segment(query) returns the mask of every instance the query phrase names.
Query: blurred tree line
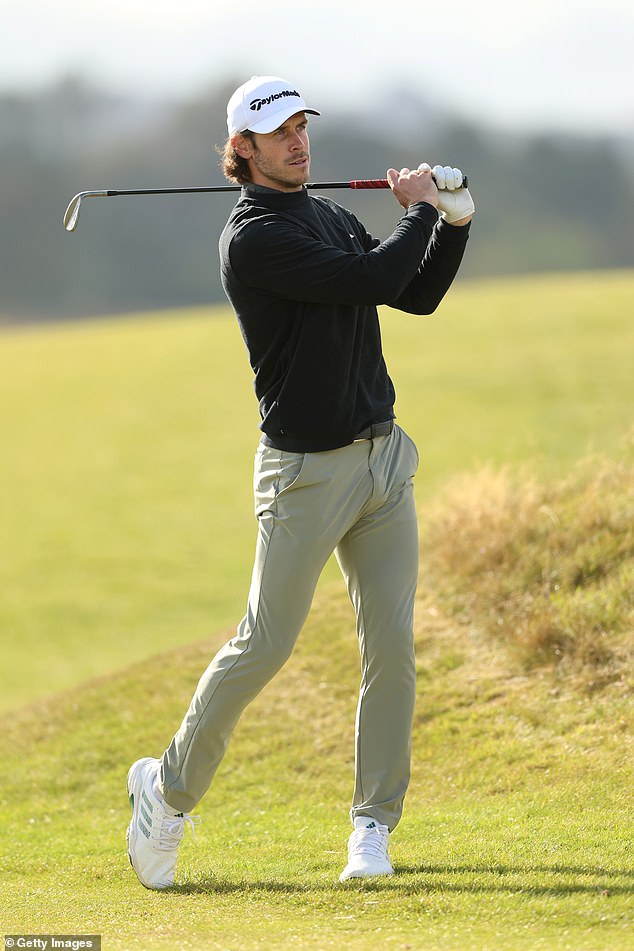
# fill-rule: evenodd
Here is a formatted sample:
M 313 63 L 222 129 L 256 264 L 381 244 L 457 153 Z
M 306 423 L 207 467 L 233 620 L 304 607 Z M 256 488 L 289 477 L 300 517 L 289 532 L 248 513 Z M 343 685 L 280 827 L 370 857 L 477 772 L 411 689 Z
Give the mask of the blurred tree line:
M 209 185 L 224 183 L 213 147 L 224 142 L 226 100 L 243 78 L 239 77 L 188 103 L 151 103 L 120 99 L 71 76 L 38 93 L 0 94 L 0 320 L 54 319 L 224 301 L 217 259 L 217 241 L 236 195 L 120 197 L 85 201 L 77 233 L 70 235 L 63 229 L 61 215 L 73 194 L 87 189 Z M 365 103 L 362 115 L 345 115 L 324 105 L 322 117 L 311 120 L 313 181 L 384 177 L 387 166 L 414 166 L 421 161 L 457 165 L 468 172 L 479 213 L 461 275 L 471 277 L 538 271 L 634 266 L 634 180 L 618 143 L 604 137 L 502 134 L 479 121 L 472 124 L 438 114 L 423 100 L 395 89 L 383 102 Z M 399 217 L 399 209 L 389 193 L 338 191 L 329 195 L 349 207 L 376 237 L 388 236 Z

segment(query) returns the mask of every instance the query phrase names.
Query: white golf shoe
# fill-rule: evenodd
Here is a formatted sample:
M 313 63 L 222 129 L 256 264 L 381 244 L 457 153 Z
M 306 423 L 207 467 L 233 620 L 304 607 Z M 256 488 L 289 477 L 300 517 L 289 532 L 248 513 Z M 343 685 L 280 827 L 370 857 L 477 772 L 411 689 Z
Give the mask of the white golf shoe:
M 132 817 L 126 836 L 130 862 L 140 882 L 146 887 L 152 889 L 164 889 L 173 885 L 176 865 L 178 847 L 183 837 L 185 822 L 194 827 L 200 817 L 177 812 L 169 807 L 160 794 L 157 784 L 160 763 L 158 759 L 147 757 L 136 761 L 130 768 L 127 779 L 127 789 L 132 809 Z
M 394 874 L 394 870 L 391 864 L 388 853 L 389 841 L 389 831 L 387 826 L 379 824 L 372 817 L 355 817 L 354 824 L 354 830 L 350 836 L 348 844 L 348 863 L 338 879 L 342 882 L 352 878 L 363 878 Z

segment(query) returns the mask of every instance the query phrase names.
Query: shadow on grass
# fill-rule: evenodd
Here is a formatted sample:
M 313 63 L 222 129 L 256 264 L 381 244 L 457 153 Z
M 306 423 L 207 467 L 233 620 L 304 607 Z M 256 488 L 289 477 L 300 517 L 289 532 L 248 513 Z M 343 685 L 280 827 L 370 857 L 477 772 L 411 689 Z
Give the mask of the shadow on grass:
M 339 881 L 304 883 L 271 879 L 253 880 L 248 879 L 234 880 L 211 877 L 175 886 L 165 891 L 169 894 L 230 894 L 244 892 L 265 894 L 340 893 L 345 889 L 412 895 L 428 892 L 483 893 L 519 893 L 530 896 L 544 896 L 563 897 L 581 894 L 613 896 L 634 894 L 634 869 L 606 869 L 558 865 L 524 866 L 479 866 L 469 865 L 397 866 L 395 876 L 368 880 L 354 879 L 340 885 Z M 456 880 L 463 876 L 471 878 L 464 881 Z M 535 876 L 541 877 L 544 881 L 533 881 Z

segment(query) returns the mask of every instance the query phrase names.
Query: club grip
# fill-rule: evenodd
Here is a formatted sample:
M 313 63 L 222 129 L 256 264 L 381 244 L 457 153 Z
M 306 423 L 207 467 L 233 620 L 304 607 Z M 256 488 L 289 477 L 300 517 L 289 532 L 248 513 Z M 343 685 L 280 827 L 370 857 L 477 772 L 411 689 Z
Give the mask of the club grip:
M 377 180 L 354 180 L 350 182 L 350 189 L 382 189 L 389 188 L 389 184 L 387 180 L 383 179 Z
M 377 180 L 354 180 L 349 183 L 350 189 L 385 189 L 390 187 L 388 181 L 384 179 Z M 464 174 L 461 187 L 468 188 L 469 183 L 466 175 Z

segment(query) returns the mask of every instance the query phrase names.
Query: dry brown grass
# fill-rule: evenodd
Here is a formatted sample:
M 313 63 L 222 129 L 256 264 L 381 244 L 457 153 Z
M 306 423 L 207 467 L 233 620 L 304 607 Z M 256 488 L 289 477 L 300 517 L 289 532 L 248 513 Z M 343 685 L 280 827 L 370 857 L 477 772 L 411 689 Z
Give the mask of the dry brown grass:
M 521 472 L 486 470 L 454 481 L 423 519 L 425 558 L 429 579 L 445 608 L 486 635 L 503 639 L 527 667 L 554 665 L 558 671 L 583 675 L 586 684 L 596 686 L 625 679 L 633 655 L 634 601 L 634 442 L 631 438 L 620 460 L 585 459 L 560 483 L 543 484 Z

